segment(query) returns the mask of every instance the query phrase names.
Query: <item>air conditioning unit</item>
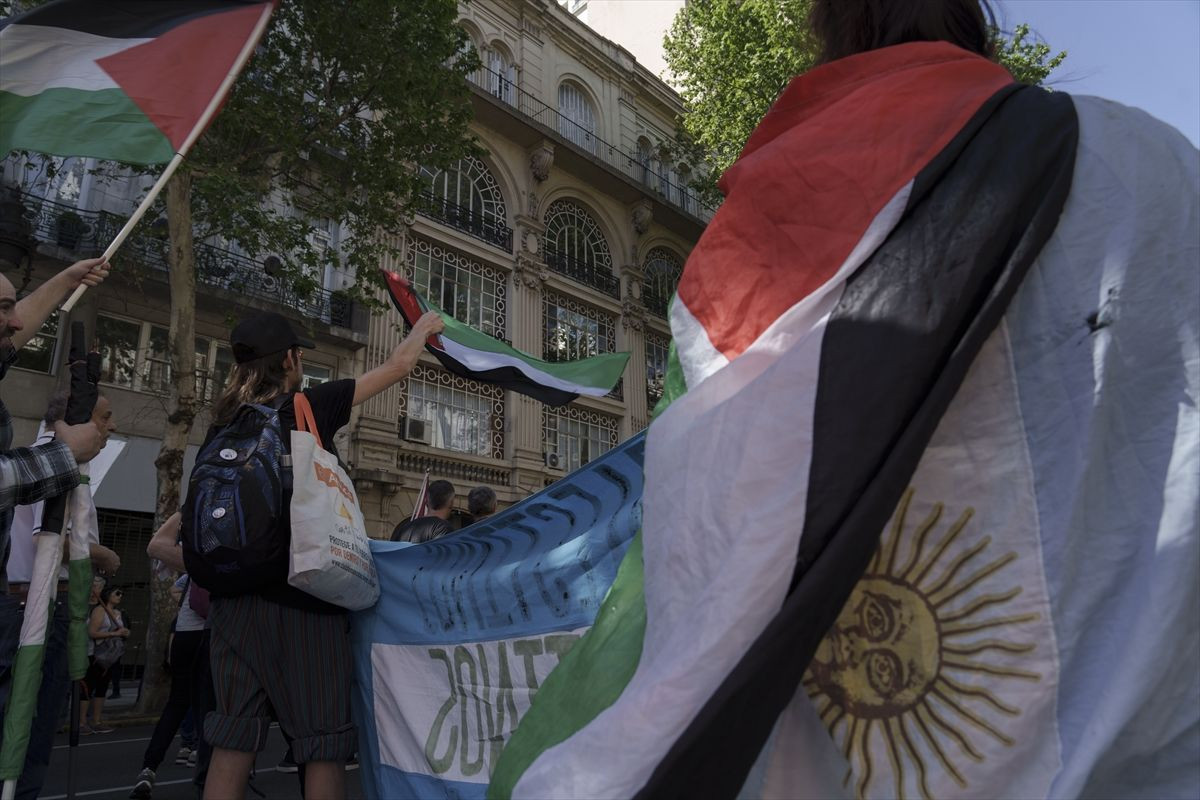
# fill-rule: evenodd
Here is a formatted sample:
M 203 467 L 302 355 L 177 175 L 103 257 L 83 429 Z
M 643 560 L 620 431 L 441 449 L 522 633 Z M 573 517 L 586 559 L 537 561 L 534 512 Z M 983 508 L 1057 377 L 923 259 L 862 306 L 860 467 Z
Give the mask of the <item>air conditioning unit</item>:
M 432 431 L 426 421 L 402 416 L 399 418 L 400 432 L 402 438 L 408 441 L 418 442 L 423 444 L 430 445 L 432 439 L 431 435 Z
M 562 469 L 560 458 L 558 454 L 553 452 L 544 452 L 544 463 L 550 470 L 561 471 Z

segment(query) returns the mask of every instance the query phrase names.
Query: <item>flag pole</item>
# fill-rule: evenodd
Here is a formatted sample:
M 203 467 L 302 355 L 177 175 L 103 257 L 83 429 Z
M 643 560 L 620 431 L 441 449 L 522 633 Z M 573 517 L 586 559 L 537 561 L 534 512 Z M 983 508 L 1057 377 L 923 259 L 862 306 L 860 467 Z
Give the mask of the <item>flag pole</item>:
M 263 11 L 253 30 L 233 64 L 195 126 L 143 200 L 103 253 L 104 259 L 110 259 L 156 199 L 196 140 L 206 128 L 219 109 L 233 83 L 258 44 L 277 2 L 263 3 Z M 87 286 L 81 283 L 61 307 L 62 312 L 70 312 L 86 290 Z

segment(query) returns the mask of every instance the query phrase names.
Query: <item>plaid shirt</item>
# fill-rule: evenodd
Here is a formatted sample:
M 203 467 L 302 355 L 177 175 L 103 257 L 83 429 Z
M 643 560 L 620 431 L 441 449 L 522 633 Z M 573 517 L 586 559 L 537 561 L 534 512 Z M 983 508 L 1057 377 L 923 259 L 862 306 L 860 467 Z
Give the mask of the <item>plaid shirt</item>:
M 34 447 L 11 449 L 13 435 L 11 417 L 4 403 L 0 400 L 0 583 L 4 582 L 3 568 L 8 559 L 10 531 L 14 506 L 34 503 L 64 493 L 79 484 L 79 468 L 67 446 L 58 441 Z

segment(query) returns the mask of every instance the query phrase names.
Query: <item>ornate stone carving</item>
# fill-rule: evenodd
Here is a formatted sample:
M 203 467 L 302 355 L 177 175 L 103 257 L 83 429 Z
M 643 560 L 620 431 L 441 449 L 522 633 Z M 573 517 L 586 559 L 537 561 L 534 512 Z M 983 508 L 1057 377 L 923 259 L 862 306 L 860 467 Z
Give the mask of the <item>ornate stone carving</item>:
M 552 145 L 546 141 L 530 151 L 530 167 L 533 177 L 539 182 L 547 181 L 554 159 L 554 150 Z
M 642 235 L 648 231 L 653 218 L 653 212 L 651 204 L 647 201 L 640 201 L 631 208 L 631 219 L 633 227 L 637 234 Z
M 640 303 L 627 296 L 622 302 L 622 326 L 626 329 L 641 331 L 645 328 L 646 315 L 645 310 Z
M 518 281 L 531 290 L 540 291 L 549 276 L 548 270 L 540 260 L 526 251 L 522 251 L 516 258 L 513 271 L 514 281 Z

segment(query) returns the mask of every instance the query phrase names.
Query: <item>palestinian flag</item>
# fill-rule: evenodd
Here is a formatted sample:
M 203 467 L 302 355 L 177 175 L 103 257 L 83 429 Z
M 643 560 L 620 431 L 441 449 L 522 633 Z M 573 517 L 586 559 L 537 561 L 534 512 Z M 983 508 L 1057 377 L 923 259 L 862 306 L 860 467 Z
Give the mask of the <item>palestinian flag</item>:
M 670 315 L 684 392 L 648 428 L 643 525 L 592 627 L 543 683 L 492 774 L 490 797 L 1193 797 L 1200 794 L 1196 755 L 1200 737 L 1200 365 L 1200 154 L 1177 132 L 1134 109 L 1015 84 L 1000 66 L 944 43 L 911 43 L 831 62 L 793 80 L 721 181 L 727 197 L 689 259 Z
M 190 136 L 244 49 L 256 43 L 274 4 L 200 0 L 56 0 L 0 22 L 0 155 L 19 148 L 63 156 L 87 156 L 139 164 L 168 162 Z
M 629 352 L 603 354 L 573 361 L 549 362 L 531 356 L 462 323 L 417 294 L 407 279 L 395 272 L 385 272 L 385 278 L 390 298 L 399 313 L 411 327 L 426 311 L 437 311 L 446 326 L 441 334 L 430 338 L 427 348 L 448 370 L 463 377 L 497 385 L 529 396 L 551 406 L 565 405 L 580 395 L 603 396 L 612 391 L 621 377 L 629 358 Z

